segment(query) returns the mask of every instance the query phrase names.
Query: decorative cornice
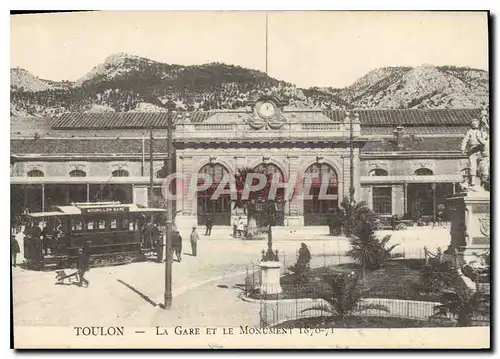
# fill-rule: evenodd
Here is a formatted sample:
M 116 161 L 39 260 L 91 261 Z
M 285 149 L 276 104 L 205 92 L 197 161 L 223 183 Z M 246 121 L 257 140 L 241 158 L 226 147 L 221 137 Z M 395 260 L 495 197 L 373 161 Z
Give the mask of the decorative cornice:
M 360 159 L 395 159 L 418 158 L 420 159 L 425 158 L 433 159 L 436 158 L 451 158 L 462 159 L 467 157 L 463 155 L 459 152 L 453 151 L 454 152 L 448 152 L 374 152 L 370 153 L 362 152 L 359 154 Z

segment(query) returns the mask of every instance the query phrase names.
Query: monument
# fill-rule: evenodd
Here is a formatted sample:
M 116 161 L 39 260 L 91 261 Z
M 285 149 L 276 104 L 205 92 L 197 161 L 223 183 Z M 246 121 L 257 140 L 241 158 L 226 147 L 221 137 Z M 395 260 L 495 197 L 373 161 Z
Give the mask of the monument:
M 260 293 L 263 295 L 278 294 L 282 292 L 282 289 L 280 283 L 280 274 L 281 264 L 278 255 L 278 251 L 273 251 L 272 244 L 272 227 L 270 224 L 268 227 L 268 247 L 267 251 L 263 250 L 262 253 L 262 259 L 260 263 L 261 271 L 261 280 Z
M 458 254 L 458 262 L 461 269 L 467 267 L 477 270 L 482 270 L 486 266 L 483 259 L 490 249 L 490 180 L 489 157 L 489 129 L 487 112 L 483 111 L 482 120 L 475 119 L 471 120 L 471 127 L 467 132 L 462 142 L 462 153 L 468 155 L 468 175 L 461 187 L 462 192 L 457 195 L 447 199 L 447 205 L 451 222 L 451 244 L 445 252 L 449 256 Z

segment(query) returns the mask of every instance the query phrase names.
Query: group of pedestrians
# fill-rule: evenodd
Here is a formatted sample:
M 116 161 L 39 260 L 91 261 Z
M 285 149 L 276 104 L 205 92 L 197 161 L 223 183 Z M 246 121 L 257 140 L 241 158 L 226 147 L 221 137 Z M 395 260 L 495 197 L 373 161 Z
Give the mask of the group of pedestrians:
M 235 218 L 233 222 L 233 237 L 236 238 L 244 238 L 245 236 L 245 223 L 244 219 L 240 216 L 236 218 Z
M 173 249 L 178 262 L 181 262 L 182 258 L 182 238 L 178 229 L 175 229 L 173 233 L 172 249 Z M 197 256 L 197 244 L 199 239 L 199 235 L 197 231 L 197 227 L 193 225 L 190 235 L 191 255 L 195 257 Z

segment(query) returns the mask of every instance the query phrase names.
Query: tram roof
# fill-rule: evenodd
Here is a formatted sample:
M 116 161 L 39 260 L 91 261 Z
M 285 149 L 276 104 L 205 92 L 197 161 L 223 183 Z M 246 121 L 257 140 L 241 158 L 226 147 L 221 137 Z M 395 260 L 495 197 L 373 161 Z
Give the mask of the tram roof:
M 114 213 L 128 212 L 129 213 L 163 213 L 168 211 L 166 209 L 158 208 L 141 207 L 136 204 L 122 204 L 119 202 L 98 202 L 94 203 L 73 203 L 72 205 L 62 206 L 54 206 L 52 211 L 31 213 L 26 215 L 35 218 L 61 216 L 72 215 L 91 214 Z

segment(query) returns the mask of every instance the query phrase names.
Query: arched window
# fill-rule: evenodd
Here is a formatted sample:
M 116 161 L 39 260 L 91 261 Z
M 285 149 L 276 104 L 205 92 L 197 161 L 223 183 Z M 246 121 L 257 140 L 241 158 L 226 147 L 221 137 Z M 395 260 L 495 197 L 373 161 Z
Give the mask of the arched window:
M 75 170 L 72 170 L 69 174 L 70 177 L 86 177 L 86 172 L 81 170 L 77 170 L 79 169 Z
M 27 174 L 28 177 L 44 177 L 44 173 L 42 171 L 35 169 L 34 170 L 30 170 Z
M 415 175 L 422 176 L 427 176 L 435 174 L 433 172 L 433 171 L 427 168 L 420 168 L 414 171 Z
M 308 168 L 305 172 L 306 176 L 305 177 L 305 181 L 312 181 L 312 186 L 320 186 L 323 181 L 324 180 L 328 179 L 329 186 L 334 185 L 336 188 L 338 181 L 337 174 L 335 170 L 331 166 L 327 164 L 321 164 L 315 163 Z
M 129 172 L 125 170 L 121 169 L 120 170 L 116 170 L 112 172 L 112 176 L 115 177 L 127 177 L 129 176 Z
M 331 217 L 338 208 L 338 177 L 336 171 L 330 165 L 315 163 L 308 168 L 305 172 L 304 185 L 304 195 L 309 195 L 313 198 L 304 200 L 304 217 L 305 225 L 326 225 Z M 324 192 L 326 187 L 326 194 L 330 197 L 334 196 L 334 199 L 326 198 L 322 198 L 322 186 Z
M 211 184 L 209 188 L 197 192 L 198 218 L 198 225 L 205 225 L 208 218 L 210 216 L 214 225 L 229 225 L 231 218 L 231 198 L 229 194 L 222 194 L 216 198 L 212 199 L 212 196 L 217 189 L 226 174 L 228 174 L 228 170 L 220 164 L 207 164 L 200 169 L 199 173 L 211 178 Z M 203 177 L 198 177 L 198 185 L 202 185 L 204 181 Z
M 201 174 L 207 175 L 211 178 L 212 182 L 212 186 L 216 186 L 221 182 L 223 178 L 228 172 L 228 171 L 225 167 L 220 164 L 207 164 L 200 169 L 199 173 Z M 202 181 L 203 183 L 203 178 L 199 178 L 199 182 Z
M 262 163 L 254 168 L 255 173 L 262 173 L 266 175 L 268 182 L 262 190 L 256 192 L 256 197 L 257 201 L 263 200 L 265 202 L 257 203 L 257 207 L 259 214 L 256 219 L 258 227 L 259 225 L 266 226 L 272 221 L 273 225 L 282 226 L 284 225 L 284 212 L 285 190 L 284 188 L 278 186 L 275 193 L 271 194 L 272 182 L 277 178 L 280 184 L 285 182 L 284 174 L 278 166 L 272 163 Z M 272 207 L 268 205 L 264 206 L 262 204 L 266 202 L 266 198 L 271 203 L 273 203 Z
M 374 169 L 369 172 L 369 176 L 388 176 L 388 172 L 386 170 L 378 168 Z
M 283 173 L 282 172 L 279 168 L 279 167 L 274 164 L 270 163 L 266 164 L 267 163 L 263 163 L 254 168 L 254 169 L 256 173 L 263 173 L 267 175 L 270 175 L 279 174 L 280 181 L 283 181 L 284 177 Z

